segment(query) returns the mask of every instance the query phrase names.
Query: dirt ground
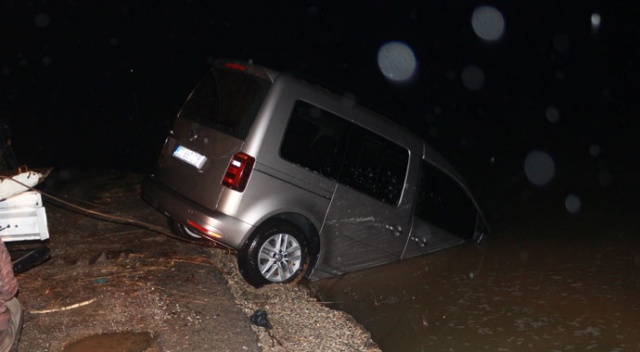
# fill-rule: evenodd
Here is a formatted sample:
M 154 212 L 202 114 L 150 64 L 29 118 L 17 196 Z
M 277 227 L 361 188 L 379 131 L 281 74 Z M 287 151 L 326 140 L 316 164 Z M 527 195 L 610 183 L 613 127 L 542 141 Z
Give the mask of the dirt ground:
M 61 206 L 59 202 L 45 196 L 44 201 L 49 223 L 51 259 L 17 276 L 20 285 L 19 298 L 25 308 L 25 321 L 19 351 L 125 351 L 129 352 L 182 351 L 379 351 L 369 334 L 346 313 L 326 308 L 312 296 L 305 285 L 272 285 L 258 290 L 244 283 L 238 272 L 234 254 L 227 250 L 183 242 L 149 229 L 97 219 Z M 117 172 L 94 172 L 66 170 L 52 174 L 39 188 L 64 200 L 99 213 L 143 222 L 164 228 L 166 218 L 139 199 L 139 186 L 143 175 Z M 272 326 L 271 330 L 251 324 L 249 317 L 258 309 L 264 309 Z M 23 248 L 15 243 L 8 246 L 12 254 Z

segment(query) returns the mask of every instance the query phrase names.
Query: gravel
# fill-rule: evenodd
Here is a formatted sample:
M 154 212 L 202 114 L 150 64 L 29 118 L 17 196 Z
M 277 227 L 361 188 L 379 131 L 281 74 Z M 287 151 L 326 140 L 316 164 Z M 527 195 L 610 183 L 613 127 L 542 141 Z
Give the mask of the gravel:
M 263 310 L 267 312 L 272 329 L 253 325 L 252 327 L 258 336 L 262 350 L 266 352 L 299 351 L 365 351 L 369 352 L 380 351 L 368 332 L 349 315 L 343 312 L 328 308 L 312 296 L 309 290 L 301 285 L 291 284 L 287 285 L 279 284 L 268 285 L 257 289 L 245 282 L 238 271 L 235 256 L 223 250 L 212 249 L 212 260 L 218 263 L 222 267 L 235 301 L 249 318 L 256 310 Z

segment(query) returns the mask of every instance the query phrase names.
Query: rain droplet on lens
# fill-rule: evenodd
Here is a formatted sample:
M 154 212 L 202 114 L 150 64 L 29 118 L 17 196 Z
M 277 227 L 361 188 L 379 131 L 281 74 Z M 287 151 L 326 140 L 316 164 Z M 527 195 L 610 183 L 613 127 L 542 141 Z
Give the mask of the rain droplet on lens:
M 485 76 L 483 71 L 478 66 L 472 65 L 467 65 L 463 70 L 461 74 L 462 81 L 465 87 L 470 90 L 475 91 L 479 90 L 483 87 L 485 80 Z
M 593 34 L 597 34 L 599 32 L 601 24 L 601 15 L 598 13 L 593 13 L 591 16 L 591 26 L 592 32 Z
M 530 152 L 525 159 L 524 166 L 525 175 L 530 182 L 538 186 L 544 186 L 552 180 L 555 174 L 555 164 L 551 156 L 545 152 L 537 150 Z
M 601 153 L 601 150 L 598 144 L 592 144 L 589 148 L 590 155 L 595 158 L 599 157 Z
M 579 212 L 581 208 L 581 201 L 579 197 L 573 194 L 569 194 L 565 199 L 565 206 L 568 211 L 572 214 L 575 214 Z
M 497 9 L 491 6 L 479 6 L 473 12 L 471 21 L 472 27 L 477 36 L 486 41 L 497 41 L 503 36 L 505 29 L 505 21 L 501 12 Z
M 396 41 L 392 41 L 381 46 L 378 52 L 377 60 L 379 68 L 386 78 L 394 82 L 400 83 L 409 81 L 415 74 L 418 66 L 416 58 L 411 48 L 407 45 L 401 42 Z
M 47 14 L 41 13 L 36 16 L 34 21 L 36 26 L 40 28 L 43 28 L 49 25 L 50 23 L 50 18 Z
M 552 123 L 554 123 L 558 122 L 560 117 L 560 113 L 558 109 L 552 106 L 548 107 L 545 113 L 545 115 L 548 121 Z

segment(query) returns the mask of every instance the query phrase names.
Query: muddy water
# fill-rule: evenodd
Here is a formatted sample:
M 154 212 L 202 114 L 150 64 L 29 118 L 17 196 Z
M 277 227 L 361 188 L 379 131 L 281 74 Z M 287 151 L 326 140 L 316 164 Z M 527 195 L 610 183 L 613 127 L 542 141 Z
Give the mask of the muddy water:
M 148 332 L 121 332 L 119 333 L 110 333 L 91 336 L 70 343 L 64 347 L 63 352 L 116 352 L 143 352 L 153 345 L 153 336 Z
M 591 212 L 588 208 L 575 217 L 564 214 L 545 214 L 535 210 L 540 204 L 532 204 L 531 209 L 523 209 L 531 218 L 517 218 L 515 213 L 502 218 L 508 227 L 497 232 L 486 243 L 464 245 L 410 260 L 312 283 L 320 298 L 330 306 L 350 313 L 372 333 L 372 338 L 385 351 L 640 351 L 640 225 L 634 214 L 622 214 L 613 208 L 610 212 Z
M 563 351 L 568 350 L 625 351 L 640 350 L 640 257 L 637 244 L 627 246 L 616 243 L 580 243 L 547 239 L 523 243 L 506 240 L 496 240 L 481 246 L 472 245 L 455 248 L 432 255 L 316 283 L 321 299 L 331 306 L 349 312 L 372 333 L 373 338 L 384 351 L 524 351 Z

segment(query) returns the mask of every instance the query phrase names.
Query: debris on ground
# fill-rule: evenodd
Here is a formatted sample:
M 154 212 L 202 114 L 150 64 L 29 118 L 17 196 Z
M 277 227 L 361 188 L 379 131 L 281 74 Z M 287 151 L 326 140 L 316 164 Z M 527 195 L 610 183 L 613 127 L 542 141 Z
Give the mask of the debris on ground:
M 308 289 L 300 285 L 271 285 L 258 289 L 246 284 L 237 268 L 235 255 L 227 250 L 182 242 L 162 234 L 133 226 L 96 219 L 46 204 L 49 221 L 51 260 L 19 275 L 20 292 L 19 296 L 25 307 L 25 324 L 19 350 L 38 352 L 76 351 L 77 342 L 110 339 L 115 343 L 124 336 L 135 338 L 150 336 L 151 342 L 144 338 L 140 352 L 181 351 L 261 351 L 265 352 L 300 351 L 380 351 L 369 335 L 349 314 L 327 308 L 315 299 Z M 114 216 L 136 219 L 157 226 L 164 226 L 166 219 L 141 200 L 138 195 L 142 175 L 122 173 L 95 173 L 75 180 L 60 182 L 54 177 L 55 187 L 47 188 L 66 200 Z M 258 309 L 268 313 L 269 330 L 252 324 L 251 317 Z

